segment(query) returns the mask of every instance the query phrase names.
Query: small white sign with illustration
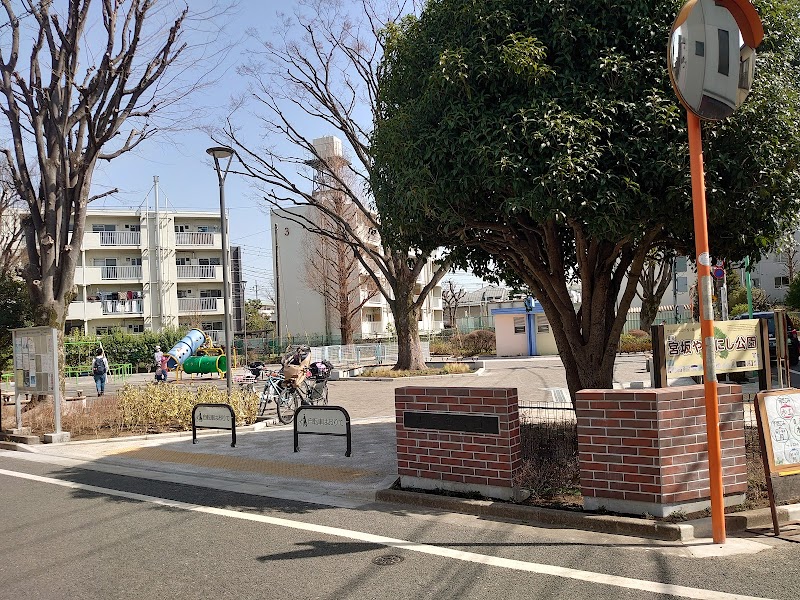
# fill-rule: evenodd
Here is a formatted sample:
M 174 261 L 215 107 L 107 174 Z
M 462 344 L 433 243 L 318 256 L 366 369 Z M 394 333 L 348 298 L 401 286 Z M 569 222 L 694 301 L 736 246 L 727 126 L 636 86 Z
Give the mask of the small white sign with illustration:
M 297 427 L 298 433 L 309 433 L 339 435 L 346 435 L 347 431 L 347 419 L 344 413 L 340 411 L 333 411 L 325 409 L 305 407 L 299 413 L 297 420 Z
M 229 406 L 224 404 L 216 405 L 198 405 L 195 414 L 195 427 L 223 429 L 232 429 L 234 422 L 233 414 Z

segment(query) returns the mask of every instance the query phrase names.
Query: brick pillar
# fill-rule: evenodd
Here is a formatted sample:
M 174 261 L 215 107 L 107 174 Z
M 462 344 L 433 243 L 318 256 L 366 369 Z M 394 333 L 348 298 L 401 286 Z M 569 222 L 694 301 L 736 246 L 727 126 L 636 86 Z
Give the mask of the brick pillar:
M 703 385 L 679 388 L 607 390 L 585 390 L 578 392 L 576 403 L 581 484 L 585 508 L 592 511 L 601 507 L 620 513 L 665 516 L 676 511 L 695 512 L 710 506 L 709 474 Z M 727 505 L 741 504 L 747 488 L 747 470 L 744 437 L 743 404 L 741 385 L 718 385 L 724 490 Z
M 517 390 L 513 388 L 488 388 L 420 387 L 409 386 L 395 389 L 398 470 L 402 486 L 407 488 L 438 489 L 462 492 L 476 492 L 490 498 L 515 499 L 518 495 L 512 479 L 521 465 L 521 450 Z

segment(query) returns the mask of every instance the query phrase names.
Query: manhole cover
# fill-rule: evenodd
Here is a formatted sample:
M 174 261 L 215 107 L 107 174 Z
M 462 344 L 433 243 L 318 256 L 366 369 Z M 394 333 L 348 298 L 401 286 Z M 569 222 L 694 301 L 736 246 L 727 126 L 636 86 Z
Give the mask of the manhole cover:
M 372 560 L 373 563 L 380 566 L 387 566 L 397 564 L 404 560 L 402 556 L 390 554 L 377 557 Z

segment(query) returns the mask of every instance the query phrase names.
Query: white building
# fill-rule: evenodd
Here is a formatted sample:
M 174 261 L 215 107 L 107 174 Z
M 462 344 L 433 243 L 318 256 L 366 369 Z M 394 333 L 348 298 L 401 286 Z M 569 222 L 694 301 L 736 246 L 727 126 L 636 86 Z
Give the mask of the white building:
M 309 233 L 300 223 L 304 219 L 315 222 L 320 211 L 310 204 L 271 211 L 271 228 L 274 246 L 273 251 L 274 283 L 277 297 L 276 306 L 279 335 L 283 337 L 324 336 L 336 339 L 340 336 L 339 315 L 317 290 L 318 286 L 311 282 L 308 269 L 305 264 L 309 259 L 309 248 L 320 238 Z M 365 338 L 386 337 L 392 334 L 393 316 L 386 298 L 371 290 L 371 283 L 364 268 L 359 268 L 355 275 L 358 279 L 359 301 L 366 300 L 354 320 L 354 336 Z M 314 160 L 308 163 L 315 171 L 315 188 L 312 193 L 317 199 L 333 193 L 323 182 L 327 179 L 324 164 L 346 163 L 340 140 L 333 136 L 327 136 L 313 141 L 318 154 L 326 162 Z M 443 330 L 444 322 L 441 285 L 436 285 L 426 299 L 418 325 L 420 332 L 437 332 Z M 417 280 L 416 289 L 419 293 L 433 275 L 435 268 L 433 261 L 428 261 Z M 363 234 L 362 239 L 375 248 L 379 247 L 380 239 L 362 226 L 356 226 Z
M 88 335 L 107 333 L 115 328 L 133 333 L 182 326 L 199 327 L 219 342 L 224 338 L 224 317 L 221 220 L 219 213 L 198 211 L 188 212 L 136 210 L 89 210 L 79 263 L 75 275 L 77 295 L 68 308 L 66 331 L 78 328 Z M 242 286 L 235 283 L 242 280 L 237 261 L 231 261 L 233 290 L 238 293 Z M 234 298 L 231 310 L 238 304 Z

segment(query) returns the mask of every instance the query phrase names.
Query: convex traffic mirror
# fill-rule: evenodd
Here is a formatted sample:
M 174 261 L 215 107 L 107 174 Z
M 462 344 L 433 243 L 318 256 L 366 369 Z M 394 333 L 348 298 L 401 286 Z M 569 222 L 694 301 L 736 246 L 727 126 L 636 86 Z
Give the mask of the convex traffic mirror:
M 668 63 L 671 81 L 682 104 L 698 117 L 708 120 L 719 120 L 730 116 L 746 99 L 752 85 L 755 65 L 755 49 L 763 37 L 763 29 L 757 14 L 748 0 L 690 0 L 683 7 L 673 25 L 668 51 Z

